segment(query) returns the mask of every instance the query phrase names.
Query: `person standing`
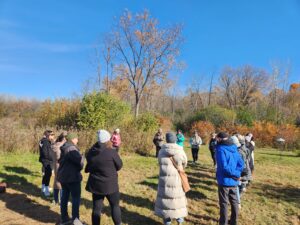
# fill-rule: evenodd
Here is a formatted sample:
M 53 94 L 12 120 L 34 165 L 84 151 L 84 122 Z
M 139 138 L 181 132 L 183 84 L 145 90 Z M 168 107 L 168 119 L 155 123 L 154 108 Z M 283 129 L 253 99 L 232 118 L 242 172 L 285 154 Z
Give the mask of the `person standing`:
M 58 176 L 58 180 L 61 184 L 62 188 L 61 209 L 61 225 L 71 224 L 75 221 L 79 221 L 79 212 L 81 193 L 81 184 L 82 178 L 81 171 L 83 167 L 84 157 L 80 154 L 80 150 L 77 146 L 78 142 L 78 138 L 77 134 L 73 133 L 69 133 L 66 137 L 67 142 L 62 145 L 60 149 L 61 149 L 61 156 L 59 160 Z M 69 218 L 68 213 L 68 201 L 71 194 L 72 200 L 72 219 Z
M 252 133 L 248 133 L 247 135 L 246 133 L 245 139 L 245 143 L 246 147 L 250 150 L 251 156 L 250 161 L 250 165 L 251 173 L 253 173 L 254 169 L 254 154 L 255 144 L 254 140 L 253 135 Z
M 121 142 L 120 130 L 118 127 L 113 133 L 113 135 L 112 135 L 110 140 L 114 149 L 115 149 L 118 153 L 120 148 Z
M 156 158 L 157 158 L 162 145 L 163 145 L 164 138 L 163 135 L 161 127 L 155 135 L 153 139 L 153 142 L 156 148 Z
M 108 200 L 110 205 L 112 218 L 115 225 L 121 225 L 121 212 L 119 204 L 120 196 L 118 181 L 118 172 L 122 167 L 123 164 L 120 158 L 118 153 L 111 148 L 110 135 L 106 130 L 100 130 L 97 132 L 98 138 L 98 142 L 94 144 L 88 152 L 86 157 L 87 161 L 87 164 L 85 168 L 85 172 L 90 174 L 87 181 L 86 190 L 92 193 L 93 204 L 92 219 L 92 225 L 100 225 L 101 215 L 101 210 L 102 212 L 104 197 Z
M 195 131 L 193 136 L 190 138 L 191 152 L 192 150 L 193 163 L 195 164 L 197 162 L 198 158 L 199 150 L 202 143 L 202 140 L 200 136 L 199 136 L 197 131 Z
M 44 137 L 40 140 L 39 144 L 39 148 L 40 152 L 39 160 L 42 164 L 43 177 L 42 180 L 42 186 L 41 190 L 45 197 L 49 197 L 50 196 L 50 192 L 49 185 L 52 173 L 53 162 L 53 158 L 51 152 L 51 146 L 52 142 L 54 139 L 54 135 L 53 131 L 47 129 L 44 133 Z
M 238 214 L 239 210 L 237 188 L 243 169 L 244 163 L 239 153 L 238 154 L 237 146 L 233 144 L 228 134 L 224 132 L 220 132 L 217 136 L 218 143 L 216 147 L 217 177 L 218 189 L 220 212 L 219 225 L 228 225 L 228 201 L 230 202 L 231 208 L 231 212 L 230 225 L 236 225 L 238 220 Z
M 214 165 L 215 167 L 216 165 L 215 153 L 216 149 L 217 141 L 216 137 L 216 133 L 213 133 L 212 132 L 211 137 L 209 144 L 209 148 L 211 155 Z
M 61 153 L 60 147 L 66 142 L 66 140 L 67 132 L 62 132 L 58 137 L 56 140 L 56 142 L 51 146 L 53 162 L 54 178 L 53 195 L 55 204 L 59 204 L 61 197 L 62 194 L 61 189 L 61 185 L 59 181 L 57 179 L 57 174 L 59 166 L 58 160 L 60 159 Z
M 184 190 L 183 192 L 182 182 L 180 176 L 172 161 L 173 160 L 176 164 L 178 168 L 182 170 L 186 167 L 187 163 L 187 157 L 182 147 L 176 144 L 177 138 L 174 133 L 166 133 L 166 141 L 167 143 L 163 145 L 159 153 L 158 158 L 159 166 L 160 166 L 158 187 L 157 192 L 157 196 L 155 204 L 155 214 L 163 219 L 164 225 L 170 225 L 173 219 L 177 220 L 178 224 L 182 224 L 184 221 L 184 217 L 188 216 L 187 202 Z
M 177 136 L 177 141 L 176 142 L 179 146 L 184 147 L 184 144 L 185 138 L 181 130 L 179 129 L 177 132 L 176 138 Z

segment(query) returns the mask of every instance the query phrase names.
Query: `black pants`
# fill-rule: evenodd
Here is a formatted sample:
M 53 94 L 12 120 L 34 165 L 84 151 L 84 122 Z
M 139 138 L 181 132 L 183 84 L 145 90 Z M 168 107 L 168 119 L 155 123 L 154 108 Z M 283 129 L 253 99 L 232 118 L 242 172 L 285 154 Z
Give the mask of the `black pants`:
M 75 182 L 71 183 L 61 183 L 62 187 L 61 207 L 61 221 L 64 222 L 68 221 L 69 218 L 68 213 L 68 203 L 70 195 L 71 195 L 72 199 L 72 218 L 74 221 L 77 217 L 79 220 L 79 213 L 81 194 L 81 182 Z
M 42 180 L 42 184 L 46 185 L 44 186 L 49 186 L 50 181 L 52 173 L 52 169 L 50 165 L 45 165 L 47 166 L 43 166 L 44 174 Z
M 195 163 L 198 159 L 199 147 L 197 148 L 192 148 L 192 154 L 193 160 Z
M 161 148 L 161 146 L 156 146 L 156 159 L 158 156 L 159 152 Z
M 101 213 L 101 211 L 103 207 L 103 201 L 105 197 L 108 199 L 110 205 L 112 218 L 114 223 L 114 225 L 120 225 L 121 223 L 121 210 L 119 204 L 120 194 L 119 192 L 115 192 L 115 193 L 108 195 L 101 195 L 93 194 L 93 202 L 92 221 L 92 225 L 100 225 Z
M 118 146 L 113 146 L 114 149 L 118 152 L 119 152 L 119 148 L 121 147 Z
M 230 225 L 237 225 L 238 213 L 239 207 L 238 209 L 238 204 L 237 187 L 230 187 L 218 186 L 219 203 L 220 209 L 220 214 L 219 225 L 227 225 L 228 223 L 228 217 L 227 213 L 228 209 L 228 201 L 230 202 L 231 208 L 231 212 Z
M 210 150 L 211 154 L 211 156 L 213 160 L 214 165 L 216 165 L 215 152 L 215 150 Z

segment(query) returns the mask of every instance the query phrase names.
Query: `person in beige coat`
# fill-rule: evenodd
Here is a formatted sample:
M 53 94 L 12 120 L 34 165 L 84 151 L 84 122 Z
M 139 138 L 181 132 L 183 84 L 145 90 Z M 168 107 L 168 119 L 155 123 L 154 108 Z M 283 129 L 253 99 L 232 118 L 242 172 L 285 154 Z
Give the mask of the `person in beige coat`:
M 184 222 L 183 218 L 188 215 L 187 206 L 187 202 L 185 194 L 182 187 L 181 179 L 177 170 L 174 166 L 170 158 L 172 156 L 179 169 L 185 168 L 187 164 L 187 157 L 183 149 L 183 147 L 176 144 L 177 139 L 175 133 L 166 133 L 166 144 L 164 144 L 159 152 L 158 159 L 160 168 L 159 175 L 159 179 L 156 202 L 155 203 L 155 214 L 163 219 L 165 225 L 170 225 L 173 218 L 180 224 Z
M 51 147 L 53 157 L 53 162 L 54 176 L 55 174 L 54 181 L 54 185 L 53 190 L 54 190 L 53 194 L 54 198 L 54 202 L 55 204 L 59 204 L 59 196 L 61 196 L 61 190 L 62 188 L 60 183 L 57 179 L 57 173 L 59 166 L 58 160 L 60 159 L 61 153 L 60 147 L 66 142 L 66 138 L 67 132 L 62 132 L 58 137 L 56 141 Z

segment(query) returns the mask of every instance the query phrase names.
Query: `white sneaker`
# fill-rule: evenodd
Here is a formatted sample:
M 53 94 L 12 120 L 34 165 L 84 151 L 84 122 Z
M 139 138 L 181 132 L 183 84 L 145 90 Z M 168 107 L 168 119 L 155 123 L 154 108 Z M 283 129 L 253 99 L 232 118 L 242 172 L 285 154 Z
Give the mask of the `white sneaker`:
M 45 185 L 43 184 L 41 188 L 41 192 L 44 193 L 45 191 Z
M 50 195 L 49 187 L 47 186 L 46 185 L 44 193 L 45 197 L 49 197 Z

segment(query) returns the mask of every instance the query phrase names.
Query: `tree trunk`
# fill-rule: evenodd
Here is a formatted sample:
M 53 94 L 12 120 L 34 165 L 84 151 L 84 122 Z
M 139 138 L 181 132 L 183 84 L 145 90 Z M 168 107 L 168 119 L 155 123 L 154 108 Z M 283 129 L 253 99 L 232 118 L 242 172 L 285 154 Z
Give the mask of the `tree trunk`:
M 140 97 L 139 97 L 138 93 L 135 93 L 135 118 L 137 118 L 139 114 L 140 101 Z

